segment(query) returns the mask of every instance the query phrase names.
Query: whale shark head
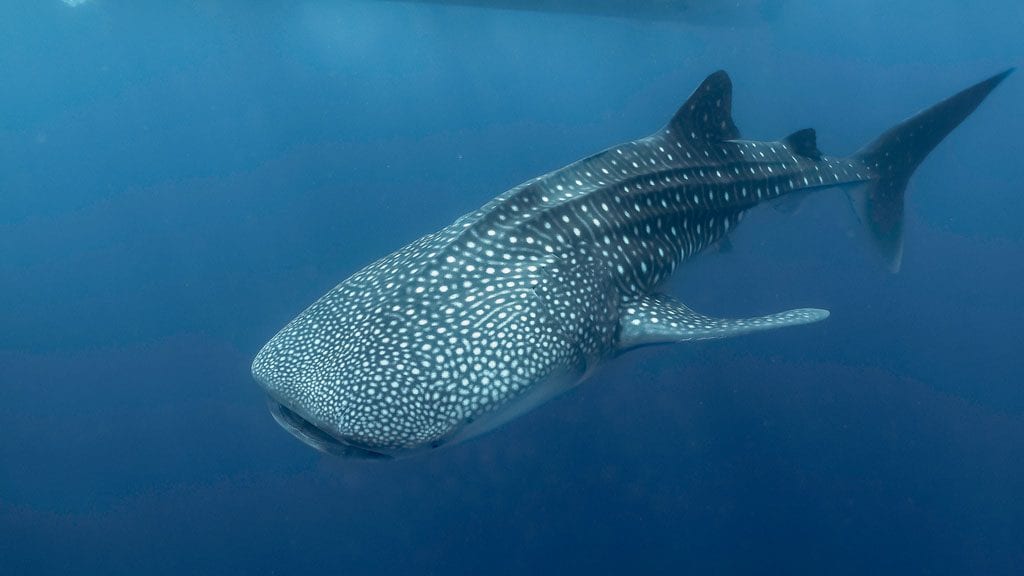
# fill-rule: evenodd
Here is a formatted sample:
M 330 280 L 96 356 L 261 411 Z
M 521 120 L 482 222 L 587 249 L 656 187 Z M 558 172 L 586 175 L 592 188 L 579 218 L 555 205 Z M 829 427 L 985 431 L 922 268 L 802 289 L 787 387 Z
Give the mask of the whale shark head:
M 360 271 L 328 292 L 275 335 L 258 353 L 252 365 L 253 374 L 270 398 L 270 409 L 278 423 L 301 440 L 323 452 L 353 457 L 376 458 L 405 455 L 475 436 L 531 408 L 576 383 L 582 370 L 575 356 L 580 346 L 568 344 L 563 326 L 554 322 L 540 295 L 542 267 L 529 260 L 491 265 L 472 259 L 488 254 L 471 241 L 466 249 L 455 248 L 450 236 L 429 236 Z M 570 315 L 579 320 L 584 309 Z
M 427 368 L 437 362 L 431 347 L 415 343 L 408 316 L 376 302 L 385 296 L 343 283 L 301 314 L 266 344 L 254 360 L 252 373 L 268 395 L 272 414 L 279 424 L 298 438 L 323 452 L 345 456 L 369 458 L 387 457 L 438 441 L 458 422 L 458 414 L 447 414 L 432 403 L 429 388 L 434 373 Z

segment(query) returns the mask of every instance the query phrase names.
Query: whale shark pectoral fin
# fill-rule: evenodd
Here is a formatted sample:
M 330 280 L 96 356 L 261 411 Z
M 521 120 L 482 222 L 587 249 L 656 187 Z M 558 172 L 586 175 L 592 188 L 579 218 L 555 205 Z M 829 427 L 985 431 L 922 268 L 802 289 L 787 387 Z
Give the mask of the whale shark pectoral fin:
M 709 317 L 694 311 L 675 299 L 664 295 L 657 295 L 643 298 L 624 304 L 620 318 L 619 351 L 625 351 L 639 346 L 731 337 L 753 332 L 816 322 L 826 318 L 830 315 L 827 310 L 808 308 L 790 310 L 769 315 L 738 319 L 725 319 Z

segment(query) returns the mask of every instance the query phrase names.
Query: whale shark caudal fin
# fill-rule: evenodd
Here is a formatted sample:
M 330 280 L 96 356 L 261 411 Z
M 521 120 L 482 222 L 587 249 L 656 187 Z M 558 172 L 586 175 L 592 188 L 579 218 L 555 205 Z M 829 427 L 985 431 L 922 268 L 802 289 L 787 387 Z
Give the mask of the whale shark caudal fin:
M 855 158 L 876 172 L 871 180 L 847 192 L 858 216 L 867 228 L 875 244 L 887 261 L 891 272 L 898 272 L 901 263 L 904 193 L 910 176 L 927 155 L 983 101 L 986 97 L 1014 69 L 1009 69 L 962 91 L 891 128 L 856 154 Z
M 764 316 L 740 319 L 723 319 L 708 317 L 692 310 L 674 298 L 664 295 L 641 298 L 623 305 L 620 317 L 619 348 L 620 353 L 640 346 L 731 337 L 749 333 L 816 322 L 826 318 L 830 315 L 827 310 L 807 308 L 791 310 Z

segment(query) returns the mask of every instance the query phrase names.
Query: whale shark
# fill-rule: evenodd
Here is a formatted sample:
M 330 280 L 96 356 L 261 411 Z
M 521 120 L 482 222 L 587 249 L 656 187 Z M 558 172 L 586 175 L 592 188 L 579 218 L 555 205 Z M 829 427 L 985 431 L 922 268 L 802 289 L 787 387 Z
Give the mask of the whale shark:
M 514 187 L 477 209 L 358 271 L 313 303 L 267 342 L 254 359 L 251 372 L 266 393 L 272 415 L 289 432 L 321 452 L 355 458 L 391 458 L 424 452 L 471 438 L 503 424 L 576 386 L 608 359 L 642 346 L 721 338 L 817 322 L 829 317 L 826 309 L 804 308 L 747 318 L 716 318 L 693 310 L 659 288 L 684 262 L 727 237 L 748 211 L 761 204 L 830 187 L 843 187 L 883 259 L 894 272 L 901 263 L 904 193 L 909 178 L 932 149 L 985 99 L 1012 69 L 974 85 L 898 124 L 850 157 L 829 156 L 818 150 L 814 129 L 801 129 L 777 141 L 744 140 L 732 118 L 732 83 L 725 71 L 711 73 L 659 132 L 615 146 Z

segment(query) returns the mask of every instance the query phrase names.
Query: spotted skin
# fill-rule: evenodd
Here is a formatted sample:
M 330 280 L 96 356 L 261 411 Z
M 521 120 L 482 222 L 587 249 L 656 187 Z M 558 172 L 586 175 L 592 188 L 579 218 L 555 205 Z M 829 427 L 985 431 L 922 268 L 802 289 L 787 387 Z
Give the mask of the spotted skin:
M 731 83 L 724 71 L 710 75 L 664 129 L 652 136 L 617 146 L 515 187 L 445 228 L 424 237 L 357 272 L 310 306 L 265 345 L 253 363 L 253 375 L 268 393 L 275 418 L 298 437 L 323 451 L 353 457 L 395 457 L 473 436 L 521 414 L 578 383 L 604 359 L 641 345 L 721 337 L 822 320 L 828 312 L 807 308 L 741 320 L 714 319 L 695 312 L 656 290 L 683 262 L 726 236 L 752 207 L 790 193 L 831 186 L 881 181 L 888 167 L 875 156 L 829 157 L 817 151 L 813 131 L 803 130 L 779 142 L 742 141 L 731 117 Z

